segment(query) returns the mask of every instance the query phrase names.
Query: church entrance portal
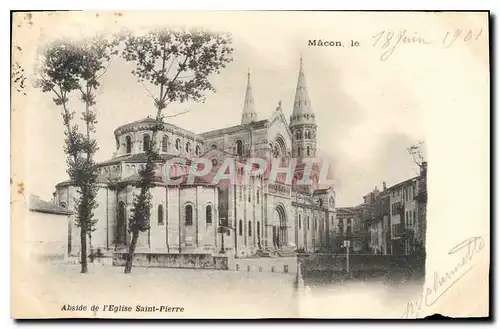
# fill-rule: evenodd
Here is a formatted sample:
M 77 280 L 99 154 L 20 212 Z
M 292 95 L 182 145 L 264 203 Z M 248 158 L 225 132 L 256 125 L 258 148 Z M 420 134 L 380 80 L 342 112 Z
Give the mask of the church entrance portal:
M 273 246 L 278 249 L 282 248 L 282 247 L 287 245 L 288 241 L 287 222 L 286 212 L 282 205 L 278 205 L 274 210 L 274 214 L 273 223 L 275 223 L 272 228 L 272 232 Z

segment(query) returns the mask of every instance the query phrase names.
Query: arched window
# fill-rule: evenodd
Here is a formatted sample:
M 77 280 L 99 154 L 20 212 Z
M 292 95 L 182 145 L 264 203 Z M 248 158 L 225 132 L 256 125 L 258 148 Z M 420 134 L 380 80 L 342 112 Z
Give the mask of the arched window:
M 298 220 L 298 227 L 300 231 L 301 228 L 301 216 L 299 213 Z
M 250 220 L 248 223 L 248 235 L 251 236 L 252 236 L 252 223 Z
M 297 149 L 297 154 L 300 158 L 301 154 L 301 149 L 300 145 Z
M 160 205 L 158 207 L 158 214 L 157 212 L 158 218 L 157 217 L 158 222 L 158 225 L 162 225 L 164 224 L 164 220 L 163 207 L 164 206 Z
M 260 202 L 260 189 L 257 189 L 256 196 L 256 203 L 259 204 Z
M 308 216 L 307 219 L 307 230 L 310 230 L 310 221 Z
M 310 156 L 310 146 L 307 146 L 306 152 L 307 156 Z
M 149 150 L 150 144 L 150 138 L 149 134 L 144 134 L 143 137 L 143 151 L 145 151 Z
M 236 153 L 238 156 L 242 156 L 243 154 L 243 142 L 241 140 L 237 140 L 239 141 L 236 141 Z
M 241 218 L 239 221 L 239 225 L 238 232 L 240 236 L 242 236 L 243 224 Z
M 179 138 L 177 138 L 175 144 L 175 146 L 176 150 L 180 150 L 180 149 L 181 145 L 180 147 L 181 142 Z
M 185 226 L 192 226 L 193 222 L 193 206 L 191 205 L 187 205 L 185 208 Z
M 199 145 L 196 145 L 195 150 L 195 155 L 198 156 L 201 154 L 201 150 Z
M 126 207 L 124 202 L 120 202 L 118 208 L 117 228 L 116 233 L 115 239 L 117 244 L 125 244 L 126 240 L 125 241 L 126 233 Z
M 257 237 L 260 237 L 260 221 L 258 221 L 257 224 Z
M 329 201 L 331 209 L 332 208 L 334 208 L 335 204 L 334 198 L 332 197 L 330 197 Z
M 190 142 L 187 142 L 185 146 L 185 149 L 186 153 L 190 153 L 191 149 L 191 145 Z
M 209 204 L 206 208 L 206 225 L 212 225 L 212 206 L 210 205 Z
M 323 205 L 323 201 L 324 200 L 320 199 L 318 201 L 319 206 L 322 207 Z
M 162 151 L 164 152 L 168 152 L 168 140 L 169 142 L 168 136 L 163 136 L 162 141 Z
M 132 149 L 132 143 L 131 138 L 132 137 L 128 136 L 126 138 L 126 153 L 131 153 Z

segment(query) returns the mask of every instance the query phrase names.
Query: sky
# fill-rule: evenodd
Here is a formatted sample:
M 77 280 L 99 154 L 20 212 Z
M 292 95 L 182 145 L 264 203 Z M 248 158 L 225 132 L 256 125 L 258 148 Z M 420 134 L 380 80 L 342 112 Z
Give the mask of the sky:
M 415 79 L 422 78 L 421 70 L 431 70 L 425 62 L 408 64 L 403 58 L 408 49 L 402 49 L 385 62 L 380 60 L 381 50 L 373 47 L 371 37 L 382 22 L 390 22 L 391 17 L 372 18 L 359 15 L 353 20 L 340 15 L 337 23 L 333 22 L 325 15 L 255 15 L 247 14 L 225 16 L 225 25 L 207 15 L 187 17 L 197 24 L 217 30 L 231 33 L 233 38 L 233 60 L 220 74 L 210 77 L 217 92 L 206 94 L 206 103 L 173 104 L 166 110 L 169 115 L 189 110 L 186 114 L 169 119 L 169 122 L 196 133 L 232 126 L 240 123 L 248 69 L 251 73 L 254 100 L 259 119 L 269 118 L 281 100 L 286 119 L 291 115 L 299 67 L 299 59 L 302 54 L 308 89 L 318 126 L 318 150 L 330 157 L 335 175 L 337 206 L 352 206 L 362 202 L 362 197 L 384 182 L 389 186 L 417 175 L 417 168 L 406 149 L 426 137 L 422 107 L 427 106 L 421 92 L 411 88 Z M 63 128 L 59 110 L 52 101 L 52 97 L 28 85 L 27 155 L 28 191 L 49 200 L 57 182 L 67 179 L 63 150 Z M 111 63 L 101 82 L 96 109 L 98 120 L 96 138 L 100 146 L 95 159 L 99 161 L 110 159 L 115 151 L 114 130 L 119 126 L 154 114 L 153 104 L 143 87 L 131 73 L 134 65 L 116 57 Z M 65 33 L 73 37 L 85 23 L 97 17 L 89 15 L 69 19 L 64 17 L 46 18 L 51 23 L 59 18 L 58 24 L 48 24 L 40 18 L 41 32 L 34 40 L 39 46 Z M 308 40 L 322 35 L 343 42 L 346 46 L 338 49 L 330 48 L 308 47 Z M 139 20 L 125 14 L 120 19 L 114 29 L 126 27 L 133 30 Z M 147 16 L 148 25 L 140 25 L 141 30 L 163 24 L 161 15 Z M 109 31 L 109 24 L 90 25 L 88 30 Z M 82 109 L 75 97 L 71 99 L 71 107 L 76 110 Z M 359 40 L 361 45 L 357 48 L 347 47 L 351 40 Z M 293 23 L 301 20 L 300 27 Z

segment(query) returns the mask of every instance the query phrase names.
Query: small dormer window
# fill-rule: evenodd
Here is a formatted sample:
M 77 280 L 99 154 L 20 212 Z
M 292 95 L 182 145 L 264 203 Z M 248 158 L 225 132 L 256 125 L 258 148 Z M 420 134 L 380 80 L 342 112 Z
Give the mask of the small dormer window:
M 181 142 L 179 138 L 177 138 L 175 144 L 176 150 L 180 150 L 180 146 Z
M 197 157 L 198 156 L 201 154 L 201 150 L 199 145 L 196 145 L 195 149 L 195 153 Z
M 185 146 L 185 149 L 186 153 L 190 153 L 191 150 L 191 146 L 189 142 L 187 142 Z

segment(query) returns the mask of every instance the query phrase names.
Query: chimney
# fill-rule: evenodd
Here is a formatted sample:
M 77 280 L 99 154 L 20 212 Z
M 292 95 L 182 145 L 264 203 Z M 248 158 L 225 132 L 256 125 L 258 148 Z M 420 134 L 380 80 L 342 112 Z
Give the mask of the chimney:
M 383 180 L 383 191 L 385 191 L 387 189 L 386 184 L 385 180 L 384 182 Z
M 426 174 L 427 168 L 427 162 L 425 161 L 423 162 L 422 163 L 420 167 L 421 171 L 420 169 L 420 175 Z

